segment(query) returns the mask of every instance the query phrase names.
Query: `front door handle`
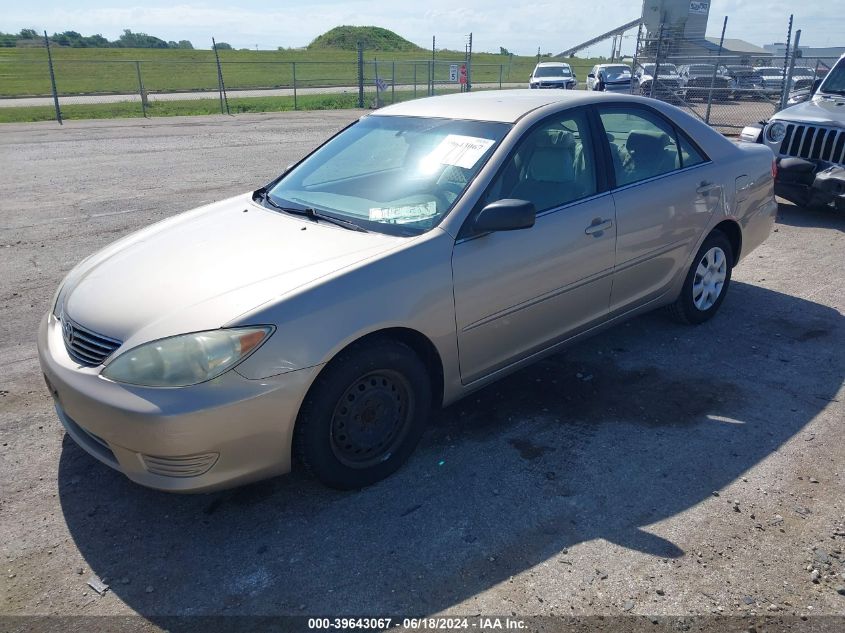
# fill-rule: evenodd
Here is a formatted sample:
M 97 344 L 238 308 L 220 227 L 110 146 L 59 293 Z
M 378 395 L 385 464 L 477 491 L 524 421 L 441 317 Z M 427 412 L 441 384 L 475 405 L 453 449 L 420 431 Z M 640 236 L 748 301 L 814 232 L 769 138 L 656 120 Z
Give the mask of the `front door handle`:
M 599 218 L 595 218 L 590 225 L 585 230 L 585 234 L 589 235 L 593 235 L 596 237 L 600 237 L 604 231 L 612 227 L 612 221 Z

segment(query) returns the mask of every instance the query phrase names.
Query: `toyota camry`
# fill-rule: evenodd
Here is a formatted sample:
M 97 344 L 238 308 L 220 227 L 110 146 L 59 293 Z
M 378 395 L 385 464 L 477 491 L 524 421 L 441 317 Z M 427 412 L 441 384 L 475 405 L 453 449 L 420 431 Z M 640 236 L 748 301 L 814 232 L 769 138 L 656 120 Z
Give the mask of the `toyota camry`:
M 421 99 L 383 108 L 353 122 L 264 187 L 172 217 L 121 239 L 75 266 L 61 284 L 37 334 L 40 362 L 61 423 L 82 449 L 140 484 L 169 491 L 207 491 L 284 473 L 297 463 L 330 487 L 359 488 L 385 478 L 409 458 L 436 407 L 446 405 L 544 356 L 638 314 L 663 307 L 677 320 L 695 325 L 713 318 L 728 294 L 732 268 L 768 237 L 775 217 L 772 150 L 762 145 L 735 144 L 674 106 L 637 96 L 579 91 L 518 90 L 469 93 Z

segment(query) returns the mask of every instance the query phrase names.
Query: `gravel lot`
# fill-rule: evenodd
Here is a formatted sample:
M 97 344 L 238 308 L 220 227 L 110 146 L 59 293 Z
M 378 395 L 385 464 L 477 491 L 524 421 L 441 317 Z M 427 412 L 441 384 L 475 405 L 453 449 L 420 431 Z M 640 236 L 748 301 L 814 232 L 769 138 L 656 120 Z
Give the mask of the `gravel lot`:
M 165 615 L 421 615 L 434 613 L 516 615 L 748 616 L 741 629 L 768 618 L 769 627 L 814 624 L 835 630 L 845 619 L 845 530 L 845 327 L 845 217 L 782 206 L 775 234 L 736 270 L 730 293 L 717 319 L 697 328 L 677 326 L 659 313 L 646 315 L 499 382 L 438 414 L 411 462 L 387 481 L 355 494 L 328 490 L 297 474 L 214 495 L 174 496 L 143 489 L 89 457 L 62 433 L 40 374 L 34 341 L 37 324 L 62 276 L 80 259 L 126 233 L 180 211 L 256 187 L 360 113 L 333 111 L 254 116 L 10 125 L 0 126 L 0 324 L 0 526 L 3 566 L 0 581 L 0 615 L 142 615 L 145 631 L 171 627 Z M 32 629 L 35 620 L 6 618 L 0 630 Z M 87 585 L 93 575 L 111 586 L 102 596 Z

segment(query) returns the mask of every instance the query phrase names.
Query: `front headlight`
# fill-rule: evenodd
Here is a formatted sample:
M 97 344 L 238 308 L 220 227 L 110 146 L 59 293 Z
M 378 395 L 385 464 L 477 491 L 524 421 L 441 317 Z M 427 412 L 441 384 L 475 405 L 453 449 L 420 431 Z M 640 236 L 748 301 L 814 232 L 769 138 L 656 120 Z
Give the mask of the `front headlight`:
M 261 345 L 274 332 L 272 325 L 215 330 L 175 336 L 140 345 L 119 355 L 102 372 L 102 376 L 117 382 L 150 387 L 183 387 L 211 380 L 235 366 Z
M 783 123 L 779 122 L 773 122 L 769 127 L 767 131 L 767 136 L 770 141 L 777 143 L 782 141 L 785 136 L 786 132 L 786 127 Z

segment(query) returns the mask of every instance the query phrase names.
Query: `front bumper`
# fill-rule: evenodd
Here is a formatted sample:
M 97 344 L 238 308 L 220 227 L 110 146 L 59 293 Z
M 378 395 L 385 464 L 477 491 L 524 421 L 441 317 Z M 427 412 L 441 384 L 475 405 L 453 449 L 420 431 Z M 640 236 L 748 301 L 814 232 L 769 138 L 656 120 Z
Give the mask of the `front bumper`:
M 70 436 L 92 456 L 123 473 L 131 480 L 148 487 L 175 492 L 204 492 L 237 485 L 290 471 L 293 426 L 301 403 L 320 367 L 297 370 L 273 378 L 249 380 L 232 370 L 209 382 L 182 388 L 147 388 L 116 383 L 100 377 L 98 368 L 81 367 L 68 356 L 62 337 L 60 322 L 49 313 L 40 324 L 38 339 L 39 360 L 49 389 L 55 400 L 58 416 Z
M 832 164 L 824 161 L 792 157 L 777 158 L 778 170 L 778 176 L 775 183 L 775 193 L 780 196 L 801 206 L 829 205 L 833 203 L 839 208 L 845 208 L 845 166 Z
M 569 90 L 577 88 L 577 82 L 562 83 L 537 82 L 539 83 L 531 83 L 529 88 L 536 89 L 564 89 Z

